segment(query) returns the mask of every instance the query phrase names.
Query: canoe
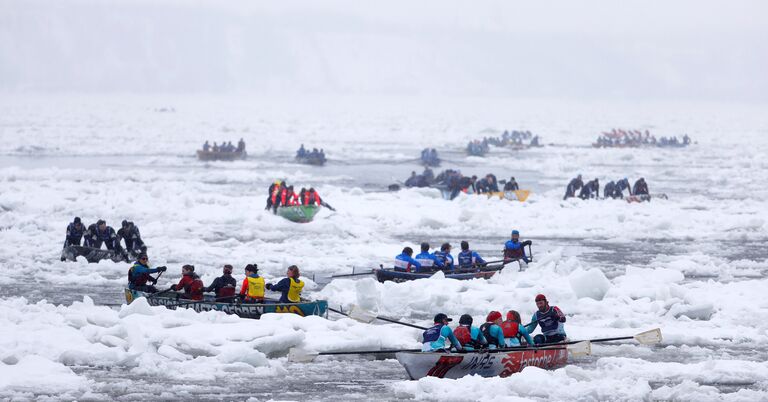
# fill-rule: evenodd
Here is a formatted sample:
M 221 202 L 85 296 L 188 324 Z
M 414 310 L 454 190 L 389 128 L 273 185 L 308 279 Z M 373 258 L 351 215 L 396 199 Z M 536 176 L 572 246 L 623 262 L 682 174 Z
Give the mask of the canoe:
M 378 281 L 382 283 L 386 281 L 401 282 L 429 278 L 437 272 L 421 272 L 423 273 L 396 271 L 391 268 L 380 268 L 373 270 Z M 500 267 L 493 269 L 487 269 L 471 272 L 445 273 L 445 277 L 449 279 L 466 280 L 479 278 L 488 279 L 501 269 Z
M 519 202 L 525 202 L 532 192 L 529 190 L 516 190 L 514 191 L 481 193 L 486 195 L 489 199 L 490 198 L 495 196 L 501 199 L 521 201 Z M 445 188 L 440 188 L 442 198 L 446 200 L 451 200 L 456 197 L 452 197 L 453 193 L 449 190 Z M 473 194 L 468 192 L 465 194 Z
M 97 263 L 102 260 L 109 259 L 115 262 L 129 262 L 129 257 L 137 257 L 133 254 L 125 255 L 117 252 L 113 250 L 101 249 L 83 246 L 71 245 L 63 248 L 61 255 L 62 260 L 72 261 L 76 261 L 76 258 L 82 256 L 90 263 Z
M 303 301 L 299 303 L 280 303 L 275 300 L 266 299 L 265 303 L 254 304 L 250 303 L 232 303 L 217 301 L 211 296 L 205 300 L 197 302 L 189 300 L 176 298 L 176 294 L 172 293 L 165 295 L 153 296 L 151 294 L 125 288 L 125 295 L 127 304 L 140 297 L 145 297 L 151 306 L 163 306 L 170 309 L 185 308 L 199 312 L 208 311 L 221 311 L 227 314 L 233 314 L 243 318 L 258 319 L 265 313 L 291 313 L 303 316 L 314 315 L 319 316 L 326 316 L 328 307 L 327 302 L 323 300 L 313 301 Z
M 501 199 L 505 199 L 507 200 L 525 202 L 531 193 L 531 190 L 515 190 L 513 191 L 495 192 L 485 193 L 490 198 L 495 196 Z
M 533 366 L 545 369 L 553 369 L 564 366 L 568 359 L 568 351 L 564 348 L 557 349 L 547 349 L 493 352 L 484 351 L 463 353 L 411 352 L 400 352 L 395 355 L 398 361 L 403 365 L 411 379 L 415 380 L 429 376 L 441 378 L 457 379 L 469 375 L 479 375 L 483 377 L 506 377 L 521 371 L 526 367 Z
M 197 150 L 197 156 L 199 160 L 208 161 L 231 161 L 241 159 L 245 159 L 247 155 L 246 151 L 238 152 L 218 152 Z
M 633 195 L 625 197 L 625 200 L 629 203 L 638 202 L 636 203 L 642 202 L 649 201 L 653 198 L 668 199 L 667 195 L 664 193 L 657 193 L 659 194 L 655 194 L 651 195 L 650 194 L 640 195 Z
M 277 214 L 290 221 L 300 223 L 306 223 L 311 222 L 319 211 L 321 207 L 314 205 L 302 205 L 300 206 L 285 206 L 277 208 Z
M 295 159 L 297 163 L 318 166 L 323 166 L 327 159 L 323 156 L 309 156 L 299 157 L 298 155 Z

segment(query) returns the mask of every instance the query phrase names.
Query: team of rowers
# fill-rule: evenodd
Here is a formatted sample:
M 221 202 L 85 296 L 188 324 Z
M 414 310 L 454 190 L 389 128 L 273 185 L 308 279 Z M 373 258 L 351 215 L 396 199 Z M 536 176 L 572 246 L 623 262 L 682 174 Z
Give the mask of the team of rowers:
M 530 323 L 523 325 L 519 313 L 514 310 L 509 310 L 506 315 L 506 320 L 502 319 L 502 314 L 498 311 L 492 311 L 488 314 L 484 323 L 478 327 L 473 326 L 473 319 L 468 313 L 461 316 L 458 327 L 452 329 L 448 324 L 453 320 L 441 312 L 434 317 L 434 325 L 423 332 L 423 339 L 422 352 L 471 351 L 485 349 L 498 349 L 525 346 L 538 346 L 566 341 L 564 326 L 566 318 L 562 311 L 556 306 L 550 306 L 544 294 L 539 294 L 535 298 L 537 310 L 533 315 Z M 541 333 L 531 339 L 531 334 L 537 327 L 541 327 Z
M 395 271 L 410 272 L 433 272 L 438 270 L 451 271 L 473 269 L 478 269 L 489 264 L 477 252 L 470 250 L 468 241 L 461 241 L 461 251 L 455 260 L 451 253 L 452 246 L 448 243 L 442 244 L 441 249 L 433 253 L 429 252 L 430 246 L 427 242 L 421 243 L 421 252 L 414 257 L 412 247 L 405 247 L 401 253 L 395 257 L 394 266 Z M 518 230 L 512 230 L 511 239 L 506 242 L 503 250 L 503 263 L 519 260 L 523 260 L 526 264 L 530 262 L 530 257 L 526 255 L 524 247 L 531 244 L 530 240 L 520 242 Z
M 258 264 L 247 264 L 244 269 L 245 275 L 239 294 L 236 294 L 236 279 L 232 276 L 233 266 L 227 263 L 223 268 L 223 275 L 214 279 L 211 285 L 206 287 L 200 278 L 194 271 L 195 267 L 191 265 L 183 265 L 182 270 L 182 277 L 178 283 L 171 286 L 167 291 L 176 291 L 180 299 L 186 299 L 194 301 L 200 301 L 204 299 L 204 293 L 211 292 L 215 294 L 215 301 L 224 302 L 265 303 L 265 290 L 282 293 L 278 303 L 297 303 L 301 301 L 301 293 L 305 283 L 301 281 L 299 268 L 294 264 L 287 268 L 286 277 L 274 284 L 266 283 L 265 279 L 258 274 Z M 158 280 L 149 274 L 162 273 L 168 269 L 164 266 L 150 268 L 146 254 L 141 254 L 138 259 L 128 271 L 129 289 L 149 293 L 159 293 L 155 286 Z

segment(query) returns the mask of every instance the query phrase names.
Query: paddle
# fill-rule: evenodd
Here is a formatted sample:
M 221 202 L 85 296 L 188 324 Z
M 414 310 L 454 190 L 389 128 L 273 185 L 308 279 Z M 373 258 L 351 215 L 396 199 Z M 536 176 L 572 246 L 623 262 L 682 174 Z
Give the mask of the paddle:
M 337 275 L 333 275 L 329 278 L 335 279 L 336 278 L 348 277 L 366 275 L 371 275 L 373 272 L 373 270 L 370 271 L 357 273 L 347 274 Z
M 180 303 L 172 305 L 170 306 L 183 306 L 187 305 L 194 304 L 209 302 L 214 302 L 219 301 L 225 299 L 234 299 L 234 296 L 228 296 L 224 297 L 220 297 L 212 299 L 204 300 L 189 301 L 189 302 Z
M 624 340 L 630 340 L 634 339 L 639 343 L 644 345 L 648 345 L 657 344 L 662 342 L 662 335 L 660 329 L 656 328 L 651 330 L 646 331 L 630 336 L 619 337 L 605 338 L 600 338 L 588 340 L 589 342 L 596 343 L 615 341 Z M 570 341 L 563 344 L 573 344 L 580 341 Z
M 378 316 L 373 313 L 363 309 L 356 305 L 352 305 L 348 314 L 341 311 L 328 307 L 329 310 L 348 317 L 356 321 L 366 323 L 370 323 L 378 319 L 379 320 L 397 324 L 417 329 L 424 330 L 429 328 L 408 323 L 401 322 L 387 317 Z

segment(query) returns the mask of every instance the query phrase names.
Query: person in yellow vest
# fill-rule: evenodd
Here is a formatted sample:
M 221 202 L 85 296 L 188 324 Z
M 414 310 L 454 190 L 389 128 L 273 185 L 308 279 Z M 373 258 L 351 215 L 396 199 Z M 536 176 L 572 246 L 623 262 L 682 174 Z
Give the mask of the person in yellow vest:
M 281 280 L 276 284 L 267 284 L 266 288 L 271 291 L 282 292 L 279 302 L 282 303 L 299 303 L 301 300 L 301 292 L 305 284 L 304 282 L 300 280 L 300 275 L 299 268 L 295 265 L 293 265 L 287 268 L 286 277 Z
M 240 295 L 241 300 L 246 303 L 261 303 L 264 301 L 265 285 L 264 279 L 258 275 L 258 268 L 256 264 L 248 264 L 245 268 L 246 277 L 242 284 Z

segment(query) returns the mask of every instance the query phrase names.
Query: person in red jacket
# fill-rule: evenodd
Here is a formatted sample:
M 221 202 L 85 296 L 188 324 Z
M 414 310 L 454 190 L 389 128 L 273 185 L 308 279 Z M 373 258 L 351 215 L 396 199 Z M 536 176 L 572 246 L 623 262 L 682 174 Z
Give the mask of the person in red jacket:
M 171 290 L 185 292 L 180 296 L 185 299 L 198 300 L 203 300 L 203 294 L 204 286 L 202 281 L 198 275 L 194 271 L 194 266 L 190 265 L 184 265 L 182 268 L 182 277 L 178 284 L 171 286 Z
M 304 205 L 318 205 L 318 206 L 322 204 L 322 200 L 317 192 L 314 188 L 310 188 L 307 192 L 305 197 L 304 200 Z

